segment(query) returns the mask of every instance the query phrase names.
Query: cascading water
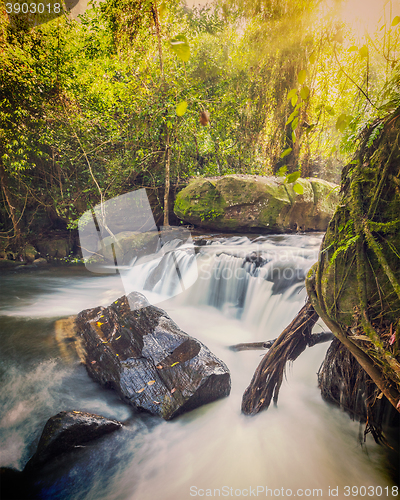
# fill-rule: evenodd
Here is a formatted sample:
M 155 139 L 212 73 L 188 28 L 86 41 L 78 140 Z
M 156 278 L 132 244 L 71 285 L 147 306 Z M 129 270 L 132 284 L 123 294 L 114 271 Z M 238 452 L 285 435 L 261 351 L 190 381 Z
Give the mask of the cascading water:
M 91 444 L 60 462 L 53 472 L 42 479 L 42 497 L 48 499 L 83 499 L 182 500 L 200 496 L 244 496 L 251 491 L 262 497 L 270 490 L 269 496 L 309 496 L 346 498 L 346 486 L 359 488 L 352 498 L 361 498 L 382 488 L 382 497 L 392 498 L 392 483 L 387 474 L 384 450 L 370 441 L 364 449 L 358 443 L 359 426 L 339 410 L 322 402 L 317 386 L 316 373 L 328 346 L 320 345 L 306 351 L 293 366 L 281 391 L 278 406 L 251 418 L 240 413 L 241 397 L 260 360 L 260 351 L 233 352 L 227 347 L 240 342 L 251 342 L 276 338 L 305 302 L 304 276 L 317 257 L 321 236 L 291 236 L 203 238 L 194 249 L 175 240 L 166 244 L 162 257 L 122 271 L 122 276 L 97 276 L 80 269 L 53 269 L 3 276 L 0 297 L 1 372 L 0 399 L 0 466 L 11 466 L 21 469 L 33 453 L 45 421 L 61 410 L 78 410 L 92 412 L 126 421 L 123 430 Z M 103 389 L 90 379 L 70 346 L 58 335 L 57 320 L 94 306 L 105 305 L 133 289 L 141 291 L 166 311 L 182 329 L 200 340 L 228 365 L 232 379 L 232 392 L 228 398 L 209 404 L 169 422 L 144 414 L 137 416 L 110 391 Z

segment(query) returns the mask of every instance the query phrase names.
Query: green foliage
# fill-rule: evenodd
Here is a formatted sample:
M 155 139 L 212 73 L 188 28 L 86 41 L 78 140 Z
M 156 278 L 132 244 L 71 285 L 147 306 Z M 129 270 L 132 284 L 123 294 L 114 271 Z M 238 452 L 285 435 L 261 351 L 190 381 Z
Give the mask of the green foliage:
M 307 71 L 305 70 L 301 70 L 298 74 L 297 78 L 298 82 L 300 85 L 304 84 L 305 81 L 307 77 Z
M 202 212 L 201 217 L 201 219 L 202 221 L 207 220 L 214 220 L 224 215 L 224 210 L 212 209 L 207 212 L 203 214 Z
M 181 101 L 177 106 L 176 108 L 176 112 L 177 116 L 183 116 L 186 112 L 188 105 L 189 104 L 185 101 Z
M 184 62 L 188 62 L 190 55 L 190 47 L 187 40 L 186 35 L 180 34 L 170 40 L 169 44 L 172 51 Z
M 351 121 L 351 118 L 353 118 L 345 113 L 342 113 L 337 119 L 335 126 L 337 130 L 343 133 L 348 126 Z
M 281 157 L 281 158 L 285 158 L 287 156 L 292 152 L 292 148 L 287 148 L 286 150 L 282 152 Z
M 320 175 L 332 180 L 338 175 L 339 167 L 354 152 L 358 130 L 374 121 L 377 113 L 372 104 L 387 112 L 399 103 L 400 72 L 395 60 L 397 40 L 385 26 L 378 40 L 359 42 L 348 29 L 325 20 L 316 26 L 313 10 L 318 2 L 220 0 L 216 3 L 191 9 L 184 7 L 176 0 L 156 4 L 150 0 L 107 0 L 98 4 L 94 2 L 78 21 L 61 18 L 31 29 L 11 24 L 2 13 L 0 35 L 2 62 L 0 70 L 0 87 L 4 96 L 0 106 L 0 157 L 20 216 L 25 208 L 33 211 L 40 206 L 64 227 L 72 228 L 83 211 L 99 201 L 100 191 L 106 199 L 143 185 L 154 190 L 164 185 L 166 145 L 168 140 L 172 181 L 192 176 L 208 176 L 237 173 L 290 175 L 301 170 L 302 176 Z M 369 148 L 379 139 L 382 128 L 378 125 L 370 134 Z M 205 127 L 198 121 L 202 112 L 210 117 Z M 301 184 L 288 181 L 299 195 Z M 393 33 L 397 25 L 395 17 L 391 22 Z M 330 162 L 332 169 L 329 173 L 324 166 Z M 159 40 L 155 23 L 158 18 Z M 388 61 L 382 57 L 382 46 Z
M 296 172 L 291 173 L 286 176 L 286 178 L 285 182 L 290 183 L 294 183 L 300 176 L 300 172 L 298 171 L 294 171 Z
M 302 195 L 304 193 L 304 189 L 302 185 L 298 183 L 296 183 L 295 185 L 294 183 L 293 189 L 297 194 Z

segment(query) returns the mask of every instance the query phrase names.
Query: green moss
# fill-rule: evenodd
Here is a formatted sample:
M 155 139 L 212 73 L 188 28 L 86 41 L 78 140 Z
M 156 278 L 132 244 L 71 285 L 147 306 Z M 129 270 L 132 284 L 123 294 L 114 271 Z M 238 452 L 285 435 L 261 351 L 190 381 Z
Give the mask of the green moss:
M 207 219 L 219 218 L 223 215 L 226 204 L 213 183 L 205 179 L 199 179 L 191 182 L 188 186 L 178 193 L 175 203 L 174 210 L 175 214 L 180 218 L 184 220 L 189 220 L 195 223 L 199 223 Z
M 324 217 L 317 216 L 319 222 L 313 225 L 314 209 L 314 197 L 312 185 L 307 179 L 298 179 L 303 188 L 303 194 L 299 195 L 293 191 L 293 187 L 284 184 L 284 178 L 229 175 L 216 179 L 195 179 L 184 189 L 177 196 L 174 209 L 176 215 L 187 222 L 211 229 L 236 231 L 237 230 L 263 230 L 270 232 L 304 229 L 324 230 L 332 213 L 333 207 L 329 213 L 324 213 Z

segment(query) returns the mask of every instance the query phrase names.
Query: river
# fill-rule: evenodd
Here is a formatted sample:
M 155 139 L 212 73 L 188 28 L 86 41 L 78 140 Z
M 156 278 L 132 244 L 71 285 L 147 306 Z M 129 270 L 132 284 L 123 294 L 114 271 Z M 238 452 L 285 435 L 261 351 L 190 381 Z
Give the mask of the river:
M 359 440 L 360 426 L 339 409 L 322 401 L 317 385 L 317 372 L 329 345 L 323 344 L 306 350 L 289 370 L 281 389 L 278 405 L 253 417 L 241 415 L 241 398 L 263 354 L 259 351 L 234 352 L 228 348 L 232 344 L 272 339 L 288 324 L 305 302 L 304 275 L 317 258 L 322 235 L 284 235 L 257 238 L 253 236 L 215 237 L 199 248 L 196 257 L 186 254 L 187 266 L 197 265 L 198 280 L 182 293 L 158 303 L 183 330 L 202 341 L 230 368 L 232 381 L 232 395 L 167 422 L 146 414 L 135 415 L 113 392 L 102 388 L 89 377 L 71 345 L 59 336 L 57 320 L 71 316 L 86 308 L 109 304 L 125 292 L 119 275 L 95 275 L 82 267 L 52 267 L 1 276 L 0 307 L 0 465 L 22 469 L 34 451 L 46 420 L 62 410 L 80 410 L 118 419 L 126 424 L 122 430 L 92 443 L 57 462 L 41 481 L 42 497 L 46 499 L 147 500 L 183 500 L 201 496 L 228 497 L 252 496 L 285 498 L 290 496 L 351 498 L 376 497 L 393 498 L 385 450 L 370 439 L 362 447 Z M 253 252 L 263 259 L 260 267 L 244 258 Z M 131 283 L 140 282 L 140 274 L 131 272 Z M 324 329 L 319 321 L 314 331 Z

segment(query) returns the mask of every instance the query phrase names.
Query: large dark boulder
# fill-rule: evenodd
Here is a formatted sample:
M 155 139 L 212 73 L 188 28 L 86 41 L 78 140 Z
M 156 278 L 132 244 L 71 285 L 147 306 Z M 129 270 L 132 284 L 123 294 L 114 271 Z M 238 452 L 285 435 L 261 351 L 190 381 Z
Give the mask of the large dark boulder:
M 78 411 L 63 411 L 52 417 L 46 422 L 35 453 L 25 467 L 24 472 L 29 472 L 34 469 L 40 468 L 46 463 L 53 459 L 82 445 L 121 428 L 122 424 L 120 422 L 97 415 Z
M 142 294 L 134 292 L 127 296 L 123 296 L 108 307 L 99 307 L 81 312 L 76 319 L 77 330 L 80 337 L 84 353 L 83 360 L 90 375 L 104 386 L 115 389 L 124 400 L 137 409 L 144 410 L 168 420 L 178 415 L 207 403 L 229 395 L 230 391 L 230 375 L 227 366 L 212 353 L 200 342 L 182 331 L 163 310 L 150 305 Z
M 35 453 L 28 462 L 22 472 L 13 468 L 5 467 L 0 467 L 0 500 L 38 500 L 42 498 L 41 492 L 41 478 L 46 475 L 46 468 L 53 466 L 55 461 L 62 460 L 68 452 L 75 450 L 92 441 L 121 428 L 123 423 L 97 415 L 78 411 L 63 411 L 52 417 L 46 422 Z

